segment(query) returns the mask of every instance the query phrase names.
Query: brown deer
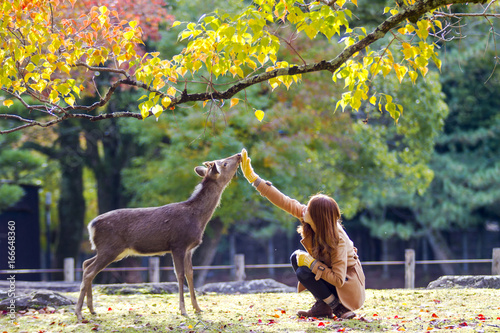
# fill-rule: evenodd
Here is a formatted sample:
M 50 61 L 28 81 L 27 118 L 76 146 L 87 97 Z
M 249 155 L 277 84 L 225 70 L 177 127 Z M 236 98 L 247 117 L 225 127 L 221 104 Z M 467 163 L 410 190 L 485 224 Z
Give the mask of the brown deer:
M 196 312 L 201 312 L 195 296 L 193 281 L 192 254 L 196 247 L 200 245 L 205 228 L 219 203 L 223 191 L 235 174 L 241 159 L 241 154 L 236 154 L 225 159 L 204 163 L 205 167 L 199 166 L 195 168 L 195 172 L 204 179 L 197 185 L 189 200 L 158 207 L 119 209 L 105 213 L 96 217 L 88 224 L 90 243 L 97 254 L 83 263 L 83 273 L 80 294 L 75 310 L 78 320 L 82 320 L 82 307 L 85 296 L 87 296 L 87 305 L 91 313 L 95 314 L 92 299 L 92 281 L 97 274 L 111 263 L 122 259 L 128 256 L 144 256 L 163 255 L 170 252 L 172 255 L 179 288 L 179 307 L 182 315 L 187 315 L 184 301 L 183 288 L 184 276 L 187 280 L 192 304 Z

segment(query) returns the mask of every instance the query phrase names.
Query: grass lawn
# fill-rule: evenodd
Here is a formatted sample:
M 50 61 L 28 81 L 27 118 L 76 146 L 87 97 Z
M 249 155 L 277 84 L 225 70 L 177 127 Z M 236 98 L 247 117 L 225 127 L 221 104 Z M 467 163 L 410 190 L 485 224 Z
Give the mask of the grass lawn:
M 186 302 L 189 318 L 181 316 L 178 309 L 178 295 L 105 295 L 94 292 L 94 299 L 97 315 L 92 316 L 85 307 L 83 313 L 86 319 L 82 322 L 77 321 L 73 307 L 34 309 L 29 309 L 18 314 L 14 324 L 7 315 L 0 315 L 0 332 L 89 332 L 93 331 L 112 332 L 379 332 L 384 331 L 405 332 L 500 332 L 500 290 L 492 289 L 438 289 L 434 290 L 418 289 L 413 290 L 392 289 L 388 290 L 367 290 L 367 299 L 362 309 L 356 311 L 357 315 L 355 319 L 342 321 L 322 318 L 306 319 L 296 317 L 296 310 L 307 309 L 315 302 L 310 292 L 300 293 L 235 295 L 222 295 L 210 294 L 197 296 L 203 313 L 199 315 L 194 314 L 188 296 Z M 76 298 L 76 292 L 68 294 Z

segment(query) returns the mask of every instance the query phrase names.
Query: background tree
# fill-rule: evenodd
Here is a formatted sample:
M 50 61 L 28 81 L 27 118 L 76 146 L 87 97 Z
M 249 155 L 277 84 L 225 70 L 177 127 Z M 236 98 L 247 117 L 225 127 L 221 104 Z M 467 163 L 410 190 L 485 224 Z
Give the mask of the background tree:
M 119 124 L 113 119 L 107 123 L 82 122 L 77 118 L 57 125 L 53 137 L 43 138 L 43 131 L 39 130 L 32 140 L 25 140 L 24 147 L 37 150 L 58 163 L 60 167 L 60 186 L 57 197 L 58 218 L 56 248 L 56 267 L 62 267 L 64 257 L 78 257 L 80 250 L 80 244 L 84 234 L 86 203 L 84 196 L 84 168 L 89 167 L 94 173 L 97 189 L 98 212 L 102 213 L 126 206 L 126 200 L 123 196 L 120 172 L 134 152 L 130 138 L 121 135 Z M 109 5 L 110 9 L 126 17 L 143 23 L 144 38 L 159 38 L 159 22 L 165 22 L 172 18 L 166 11 L 164 1 L 124 1 L 107 3 L 92 1 L 78 1 L 73 6 L 68 2 L 62 3 L 58 9 L 66 16 L 75 19 L 80 15 L 99 3 Z M 81 94 L 83 103 L 93 103 L 112 79 L 105 71 L 102 75 L 89 78 L 91 83 Z M 120 86 L 104 108 L 110 110 L 121 108 L 127 108 L 131 100 L 130 90 L 123 93 Z

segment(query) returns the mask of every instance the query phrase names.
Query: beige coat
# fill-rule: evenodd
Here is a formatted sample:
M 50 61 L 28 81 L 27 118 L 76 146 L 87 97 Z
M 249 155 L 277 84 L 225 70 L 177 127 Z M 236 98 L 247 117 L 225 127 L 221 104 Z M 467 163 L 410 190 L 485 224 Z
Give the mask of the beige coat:
M 357 250 L 341 225 L 339 225 L 340 240 L 335 252 L 331 254 L 330 262 L 318 262 L 313 266 L 312 270 L 316 275 L 317 280 L 322 279 L 335 286 L 337 290 L 339 298 L 342 304 L 353 311 L 360 308 L 363 304 L 365 299 L 365 278 L 363 270 L 357 254 Z M 265 181 L 261 181 L 256 187 L 260 194 L 265 197 L 275 205 L 304 222 L 304 213 L 307 206 L 300 203 L 296 200 L 290 198 L 282 193 L 269 182 Z M 312 238 L 304 238 L 300 241 L 308 253 L 312 255 Z M 300 292 L 306 289 L 303 285 L 299 283 L 298 290 Z M 259 182 L 258 179 L 254 184 Z

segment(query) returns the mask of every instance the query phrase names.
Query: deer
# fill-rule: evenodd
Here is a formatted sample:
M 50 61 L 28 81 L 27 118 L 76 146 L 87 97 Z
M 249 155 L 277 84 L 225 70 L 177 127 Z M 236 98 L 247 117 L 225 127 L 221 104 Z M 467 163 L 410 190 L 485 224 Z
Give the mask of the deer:
M 76 306 L 75 313 L 80 322 L 83 318 L 81 309 L 86 295 L 87 300 L 87 306 L 91 314 L 96 314 L 93 307 L 92 288 L 92 281 L 97 274 L 110 264 L 129 256 L 155 256 L 171 253 L 178 285 L 179 295 L 179 308 L 182 315 L 187 316 L 184 300 L 184 280 L 187 280 L 192 306 L 197 314 L 202 311 L 197 302 L 194 289 L 193 278 L 192 256 L 193 252 L 201 243 L 205 229 L 215 210 L 219 206 L 222 193 L 235 175 L 241 160 L 241 154 L 238 153 L 227 158 L 203 163 L 204 166 L 198 166 L 194 168 L 195 173 L 203 178 L 192 194 L 186 201 L 167 204 L 159 207 L 133 208 L 118 209 L 99 215 L 88 224 L 89 238 L 93 250 L 96 250 L 96 255 L 84 261 L 82 265 L 83 269 L 80 293 Z

